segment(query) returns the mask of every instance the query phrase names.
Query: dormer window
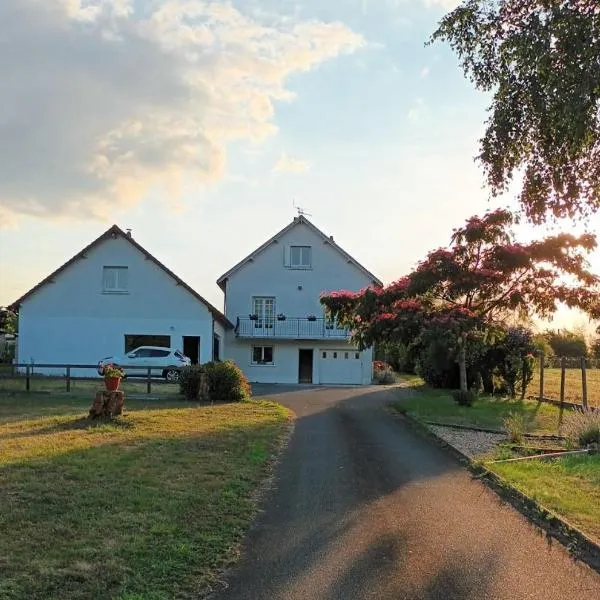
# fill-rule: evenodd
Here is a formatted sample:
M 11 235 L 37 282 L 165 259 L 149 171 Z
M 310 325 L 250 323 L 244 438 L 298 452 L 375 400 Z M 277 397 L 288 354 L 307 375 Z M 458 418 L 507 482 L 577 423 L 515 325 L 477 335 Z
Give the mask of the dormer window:
M 312 248 L 309 246 L 290 246 L 290 267 L 297 269 L 310 269 L 312 266 Z
M 128 293 L 128 267 L 124 266 L 103 266 L 103 293 Z

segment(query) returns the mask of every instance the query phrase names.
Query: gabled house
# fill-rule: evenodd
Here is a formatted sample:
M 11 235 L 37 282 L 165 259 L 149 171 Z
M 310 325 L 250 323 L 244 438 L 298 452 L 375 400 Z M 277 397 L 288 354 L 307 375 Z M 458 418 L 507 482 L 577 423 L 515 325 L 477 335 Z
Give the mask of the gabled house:
M 342 289 L 357 291 L 368 286 L 382 286 L 381 281 L 308 220 L 301 215 L 219 278 L 217 282 L 225 294 L 225 315 L 236 327 L 227 334 L 226 356 L 238 363 L 251 382 L 335 384 L 370 384 L 372 376 L 372 350 L 360 351 L 350 343 L 350 333 L 326 318 L 320 300 L 321 292 Z
M 103 234 L 15 302 L 11 307 L 19 315 L 18 359 L 20 363 L 55 364 L 96 364 L 103 357 L 125 353 L 139 346 L 163 346 L 179 349 L 194 361 L 202 363 L 223 357 L 223 345 L 226 331 L 234 328 L 225 316 L 133 239 L 130 233 L 114 225 Z

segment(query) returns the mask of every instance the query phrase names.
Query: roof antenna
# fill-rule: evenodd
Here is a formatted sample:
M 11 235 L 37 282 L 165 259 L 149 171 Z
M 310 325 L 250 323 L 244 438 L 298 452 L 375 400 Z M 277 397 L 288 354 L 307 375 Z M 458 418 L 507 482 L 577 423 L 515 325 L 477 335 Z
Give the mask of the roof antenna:
M 300 216 L 312 216 L 311 214 L 306 211 L 306 210 L 299 206 L 295 204 L 295 199 L 293 199 L 293 207 L 297 212 L 299 217 Z

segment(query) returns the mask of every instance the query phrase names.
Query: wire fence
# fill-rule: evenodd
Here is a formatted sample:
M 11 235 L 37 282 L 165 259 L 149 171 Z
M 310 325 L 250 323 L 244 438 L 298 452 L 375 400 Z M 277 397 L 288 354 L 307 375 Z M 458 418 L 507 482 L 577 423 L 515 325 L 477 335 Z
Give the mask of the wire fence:
M 92 396 L 105 385 L 103 377 L 97 373 L 97 365 L 53 364 L 0 364 L 0 393 L 9 394 L 28 393 L 69 394 Z M 122 379 L 120 387 L 126 394 L 169 396 L 179 395 L 179 387 L 177 383 L 166 382 L 162 376 L 163 367 L 146 366 L 144 367 L 127 367 L 126 377 Z
M 546 357 L 542 355 L 537 362 L 534 378 L 528 389 L 528 395 L 537 398 L 581 405 L 585 407 L 600 408 L 600 359 L 565 357 Z

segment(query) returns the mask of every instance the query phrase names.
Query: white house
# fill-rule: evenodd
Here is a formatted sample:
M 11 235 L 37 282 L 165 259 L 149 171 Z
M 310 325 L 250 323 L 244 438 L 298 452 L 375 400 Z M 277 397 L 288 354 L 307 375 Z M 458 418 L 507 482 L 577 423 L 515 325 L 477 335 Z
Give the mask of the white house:
M 205 362 L 222 357 L 225 332 L 233 327 L 225 316 L 160 262 L 131 237 L 115 225 L 14 303 L 11 308 L 19 313 L 18 359 L 20 363 L 53 364 L 96 364 L 103 357 L 122 354 L 142 345 L 164 346 L 180 349 L 195 362 Z M 74 376 L 85 374 L 79 370 Z
M 370 384 L 372 375 L 372 350 L 360 351 L 349 343 L 349 332 L 324 318 L 324 312 L 320 302 L 321 292 L 342 289 L 357 291 L 371 285 L 382 286 L 378 279 L 303 216 L 299 217 L 219 278 L 217 282 L 225 294 L 225 315 L 236 327 L 227 333 L 226 355 L 241 367 L 251 382 L 335 384 Z

